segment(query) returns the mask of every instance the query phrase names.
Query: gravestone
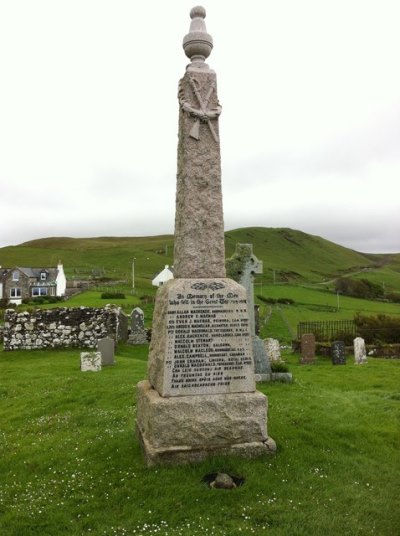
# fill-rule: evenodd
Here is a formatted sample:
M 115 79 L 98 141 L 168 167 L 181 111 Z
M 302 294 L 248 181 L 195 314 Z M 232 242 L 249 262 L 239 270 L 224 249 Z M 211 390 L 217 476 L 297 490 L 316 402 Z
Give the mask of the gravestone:
M 118 334 L 118 342 L 127 342 L 129 334 L 128 333 L 128 317 L 121 309 L 120 312 L 118 319 L 118 326 L 117 330 Z
M 281 357 L 279 340 L 272 338 L 268 338 L 264 340 L 264 345 L 266 353 L 270 362 L 277 362 L 281 361 Z
M 355 365 L 356 364 L 363 364 L 367 362 L 366 348 L 364 339 L 360 337 L 356 337 L 353 342 L 354 348 Z
M 260 335 L 260 306 L 257 304 L 255 304 L 254 307 L 255 329 L 255 335 L 258 336 Z
M 345 353 L 345 343 L 342 341 L 333 341 L 331 345 L 331 354 L 332 364 L 335 365 L 344 365 L 346 364 Z
M 102 361 L 101 352 L 96 351 L 94 352 L 81 352 L 80 356 L 81 366 L 81 371 L 92 371 L 94 372 L 101 371 L 102 367 Z
M 144 326 L 144 314 L 141 308 L 137 307 L 132 310 L 131 315 L 131 325 L 130 334 L 128 339 L 128 343 L 134 345 L 147 344 L 147 334 L 146 330 Z
M 303 334 L 301 338 L 301 355 L 300 364 L 311 364 L 315 362 L 315 338 L 314 334 L 310 333 L 311 334 Z
M 115 364 L 114 356 L 115 352 L 115 340 L 109 337 L 106 337 L 99 340 L 97 344 L 97 350 L 101 353 L 102 365 L 104 366 L 111 365 Z
M 252 335 L 252 339 L 254 362 L 255 372 L 257 381 L 266 381 L 270 380 L 271 368 L 263 342 L 256 334 L 256 324 L 254 300 L 254 274 L 262 274 L 263 270 L 263 263 L 254 255 L 252 244 L 236 244 L 235 251 L 231 258 L 226 260 L 227 275 L 243 286 L 246 290 L 248 303 L 250 322 L 250 331 Z
M 185 463 L 201 460 L 208 456 L 235 454 L 249 457 L 272 453 L 277 449 L 275 443 L 267 434 L 267 397 L 255 389 L 252 337 L 247 291 L 236 282 L 226 277 L 224 255 L 224 238 L 218 117 L 221 111 L 217 96 L 216 75 L 205 62 L 212 49 L 212 37 L 205 31 L 205 9 L 199 6 L 191 10 L 191 27 L 183 42 L 184 51 L 191 61 L 179 85 L 179 127 L 174 259 L 175 279 L 169 281 L 157 290 L 148 365 L 148 378 L 137 385 L 137 430 L 148 466 L 159 463 Z

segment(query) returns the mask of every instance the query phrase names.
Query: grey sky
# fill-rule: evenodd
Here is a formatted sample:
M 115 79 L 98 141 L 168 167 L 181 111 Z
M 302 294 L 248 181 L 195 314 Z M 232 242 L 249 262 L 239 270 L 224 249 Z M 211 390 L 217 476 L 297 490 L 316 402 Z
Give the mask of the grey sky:
M 244 2 L 205 1 L 207 29 L 214 39 L 214 49 L 208 61 L 218 74 L 218 91 L 223 110 L 220 120 L 225 224 L 226 229 L 247 226 L 288 227 L 315 234 L 362 252 L 400 252 L 400 201 L 397 193 L 400 175 L 400 33 L 398 29 L 400 10 L 399 0 L 251 0 Z M 177 85 L 187 62 L 180 44 L 189 27 L 189 10 L 196 2 L 184 0 L 141 2 L 124 0 L 0 0 L 0 247 L 46 236 L 138 236 L 173 232 L 178 108 Z

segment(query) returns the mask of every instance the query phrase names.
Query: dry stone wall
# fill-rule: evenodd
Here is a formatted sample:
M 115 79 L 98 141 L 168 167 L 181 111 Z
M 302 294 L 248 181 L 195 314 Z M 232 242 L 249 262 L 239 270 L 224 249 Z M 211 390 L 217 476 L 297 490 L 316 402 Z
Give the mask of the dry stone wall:
M 124 323 L 124 316 L 120 308 L 109 305 L 103 308 L 82 307 L 78 308 L 59 308 L 44 310 L 38 309 L 33 312 L 20 312 L 8 308 L 5 313 L 4 334 L 4 351 L 21 350 L 29 350 L 51 348 L 65 348 L 72 347 L 96 349 L 98 339 L 108 336 L 120 341 L 122 336 L 121 323 Z

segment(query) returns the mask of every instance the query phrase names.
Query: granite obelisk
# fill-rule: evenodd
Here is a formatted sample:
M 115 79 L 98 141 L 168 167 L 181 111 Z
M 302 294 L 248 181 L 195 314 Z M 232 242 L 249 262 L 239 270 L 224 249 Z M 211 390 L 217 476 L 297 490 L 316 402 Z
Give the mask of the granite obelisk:
M 274 441 L 267 436 L 267 397 L 255 389 L 252 341 L 246 290 L 236 282 L 225 277 L 224 238 L 218 117 L 222 111 L 217 98 L 216 75 L 205 62 L 212 49 L 212 39 L 205 29 L 205 9 L 199 6 L 192 9 L 190 31 L 183 39 L 183 48 L 191 61 L 179 85 L 179 130 L 175 233 L 175 279 L 167 282 L 157 291 L 148 366 L 148 378 L 137 385 L 137 430 L 148 464 L 193 462 L 211 455 L 232 454 L 251 456 L 273 453 L 276 448 Z
M 218 120 L 221 110 L 217 95 L 216 73 L 204 62 L 212 50 L 212 38 L 206 31 L 204 20 L 205 8 L 197 7 L 191 10 L 192 20 L 189 33 L 184 37 L 183 44 L 186 55 L 192 60 L 179 84 L 178 97 L 180 106 L 179 117 L 179 132 L 177 173 L 174 267 L 177 278 L 200 278 L 225 277 L 225 263 L 224 232 L 221 181 L 221 165 Z

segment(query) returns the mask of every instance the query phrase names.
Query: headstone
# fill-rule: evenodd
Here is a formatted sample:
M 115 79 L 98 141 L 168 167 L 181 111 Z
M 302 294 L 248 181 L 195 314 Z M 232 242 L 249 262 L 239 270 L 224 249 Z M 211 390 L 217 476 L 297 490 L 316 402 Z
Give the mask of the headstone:
M 174 259 L 175 279 L 169 281 L 157 290 L 148 365 L 148 378 L 137 385 L 137 430 L 148 465 L 160 463 L 185 463 L 201 460 L 208 456 L 232 454 L 252 457 L 275 452 L 276 444 L 267 434 L 267 398 L 255 389 L 253 354 L 248 299 L 245 289 L 235 281 L 226 278 L 218 118 L 221 111 L 217 96 L 216 75 L 205 62 L 212 49 L 212 37 L 205 31 L 205 9 L 198 5 L 191 10 L 191 27 L 183 42 L 185 53 L 191 60 L 180 83 L 178 96 L 180 104 Z
M 126 342 L 128 339 L 128 317 L 121 309 L 120 312 L 118 319 L 118 342 Z
M 331 345 L 331 352 L 332 364 L 335 365 L 344 365 L 346 364 L 345 353 L 345 343 L 342 341 L 333 341 Z
M 137 307 L 132 310 L 131 315 L 131 327 L 130 334 L 128 339 L 128 343 L 134 345 L 146 344 L 148 342 L 147 338 L 147 334 L 146 330 L 144 326 L 144 314 L 141 308 Z
M 92 371 L 94 372 L 101 371 L 102 367 L 102 361 L 101 352 L 96 351 L 94 352 L 81 352 L 80 356 L 81 364 L 81 371 Z
M 356 337 L 353 342 L 354 348 L 355 365 L 356 364 L 363 364 L 367 362 L 367 358 L 365 342 L 363 338 L 359 337 Z
M 262 341 L 256 334 L 256 322 L 254 300 L 254 274 L 262 274 L 263 268 L 262 262 L 254 255 L 252 244 L 236 244 L 235 252 L 231 258 L 226 261 L 227 275 L 242 285 L 246 290 L 249 310 L 250 322 L 250 331 L 252 335 L 252 340 L 255 372 L 256 376 L 256 381 L 267 381 L 271 379 L 271 368 L 269 360 Z
M 310 333 L 311 334 L 303 334 L 301 338 L 301 357 L 300 364 L 310 364 L 314 363 L 315 359 L 315 338 L 314 334 Z
M 115 340 L 109 337 L 106 337 L 99 340 L 97 344 L 97 350 L 101 353 L 102 365 L 104 366 L 111 365 L 115 364 L 114 356 L 115 352 Z
M 281 361 L 281 357 L 279 340 L 272 338 L 268 338 L 264 340 L 264 347 L 270 362 L 277 362 Z
M 260 306 L 257 304 L 255 304 L 254 307 L 255 329 L 255 335 L 258 336 L 260 335 L 260 312 L 259 314 Z

